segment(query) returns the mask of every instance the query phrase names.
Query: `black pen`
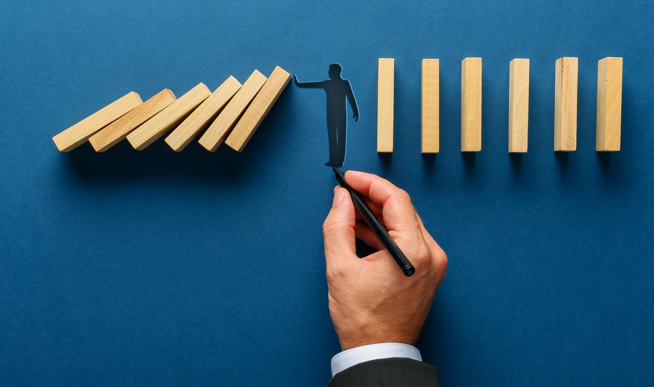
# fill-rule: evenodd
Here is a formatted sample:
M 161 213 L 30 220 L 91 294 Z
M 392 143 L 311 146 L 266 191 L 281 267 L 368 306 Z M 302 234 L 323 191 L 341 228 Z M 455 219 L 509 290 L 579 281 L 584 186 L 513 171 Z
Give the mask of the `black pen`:
M 335 167 L 333 167 L 336 178 L 340 185 L 350 193 L 353 202 L 382 245 L 384 246 L 400 267 L 405 276 L 409 277 L 415 273 L 415 269 L 387 232 L 383 225 L 381 225 L 372 211 L 358 192 L 351 188 L 346 182 L 344 177 L 344 173 Z

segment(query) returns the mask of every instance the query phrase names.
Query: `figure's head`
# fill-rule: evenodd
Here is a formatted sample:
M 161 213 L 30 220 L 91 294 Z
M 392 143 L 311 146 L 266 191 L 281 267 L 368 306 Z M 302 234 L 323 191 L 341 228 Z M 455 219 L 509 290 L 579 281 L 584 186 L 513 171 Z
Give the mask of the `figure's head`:
M 334 63 L 336 64 L 331 64 L 329 68 L 329 75 L 330 79 L 340 79 L 341 77 L 340 75 L 342 71 L 342 68 L 340 64 Z

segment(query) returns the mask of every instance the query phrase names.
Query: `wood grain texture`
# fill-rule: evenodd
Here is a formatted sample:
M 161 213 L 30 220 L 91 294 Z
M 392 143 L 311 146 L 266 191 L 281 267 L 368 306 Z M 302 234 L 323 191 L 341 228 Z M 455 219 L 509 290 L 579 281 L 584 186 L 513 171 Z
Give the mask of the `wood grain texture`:
M 512 153 L 526 153 L 528 149 L 528 128 L 529 106 L 529 79 L 530 63 L 529 59 L 521 59 L 515 58 L 510 63 L 509 107 L 509 130 L 508 151 Z
M 81 121 L 53 137 L 54 142 L 60 152 L 68 152 L 85 142 L 94 134 L 106 126 L 140 105 L 142 101 L 139 95 L 135 92 L 131 92 Z
M 578 71 L 578 58 L 574 57 L 564 57 L 556 60 L 555 87 L 555 114 L 554 151 L 575 151 L 577 139 L 577 105 Z
M 621 118 L 622 96 L 623 58 L 619 57 L 609 57 L 602 59 L 598 63 L 597 117 L 596 138 L 596 151 L 619 151 L 621 143 Z
M 422 64 L 421 115 L 421 153 L 439 153 L 439 59 L 423 59 Z
M 181 151 L 205 128 L 214 120 L 222 108 L 226 105 L 242 86 L 232 75 L 222 84 L 167 137 L 165 141 L 171 148 L 177 152 Z
M 255 70 L 246 81 L 240 89 L 199 140 L 199 143 L 209 151 L 214 152 L 224 141 L 248 106 L 257 94 L 267 79 L 266 77 L 257 70 Z
M 170 89 L 165 89 L 145 102 L 110 124 L 89 138 L 90 143 L 97 152 L 103 152 L 112 147 L 116 144 L 121 141 L 132 131 L 176 100 L 175 96 Z
M 481 151 L 482 131 L 481 133 L 482 117 L 482 58 L 466 58 L 462 61 L 461 72 L 461 152 L 474 152 Z
M 378 108 L 377 151 L 381 153 L 393 153 L 394 109 L 394 58 L 380 58 L 378 64 Z
M 229 146 L 239 152 L 242 151 L 254 134 L 270 110 L 291 80 L 290 74 L 278 66 L 277 66 L 266 81 L 225 142 Z
M 134 148 L 138 150 L 143 150 L 178 124 L 205 100 L 209 97 L 211 93 L 207 86 L 201 83 L 196 86 L 156 115 L 128 135 L 127 139 Z

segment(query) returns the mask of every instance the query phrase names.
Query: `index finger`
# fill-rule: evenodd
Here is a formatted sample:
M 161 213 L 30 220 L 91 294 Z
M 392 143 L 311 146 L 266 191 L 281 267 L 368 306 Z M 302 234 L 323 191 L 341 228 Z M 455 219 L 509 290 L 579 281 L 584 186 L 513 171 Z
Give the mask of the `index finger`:
M 349 171 L 345 174 L 345 178 L 350 187 L 359 192 L 360 194 L 369 198 L 373 204 L 377 205 L 382 210 L 383 222 L 389 233 L 398 232 L 400 235 L 390 235 L 395 239 L 399 237 L 401 239 L 412 238 L 421 234 L 420 226 L 417 220 L 415 210 L 408 194 L 385 179 L 375 175 L 367 173 L 355 171 Z
M 345 172 L 345 179 L 349 186 L 362 195 L 370 198 L 373 203 L 382 208 L 391 197 L 401 191 L 400 189 L 387 180 L 373 174 L 357 171 L 350 171 Z

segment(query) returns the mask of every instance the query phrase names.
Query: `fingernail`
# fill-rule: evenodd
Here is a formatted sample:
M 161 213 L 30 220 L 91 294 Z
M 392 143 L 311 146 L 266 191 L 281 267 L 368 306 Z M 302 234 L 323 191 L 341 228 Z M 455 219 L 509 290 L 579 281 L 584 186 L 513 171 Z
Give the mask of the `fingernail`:
M 333 201 L 333 207 L 339 204 L 343 200 L 344 196 L 343 190 L 341 189 L 337 189 L 339 190 L 336 190 Z

